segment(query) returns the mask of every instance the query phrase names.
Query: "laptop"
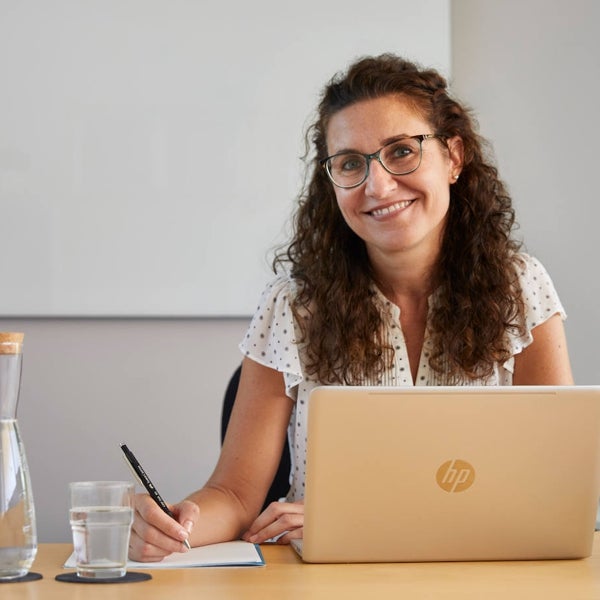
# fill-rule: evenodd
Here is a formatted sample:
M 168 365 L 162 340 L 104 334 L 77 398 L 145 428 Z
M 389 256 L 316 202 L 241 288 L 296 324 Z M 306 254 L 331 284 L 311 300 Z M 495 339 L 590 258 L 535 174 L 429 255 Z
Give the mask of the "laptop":
M 293 545 L 304 561 L 326 563 L 573 559 L 591 555 L 600 490 L 600 386 L 430 387 L 401 388 L 332 386 L 315 388 L 309 399 L 304 529 L 303 539 Z

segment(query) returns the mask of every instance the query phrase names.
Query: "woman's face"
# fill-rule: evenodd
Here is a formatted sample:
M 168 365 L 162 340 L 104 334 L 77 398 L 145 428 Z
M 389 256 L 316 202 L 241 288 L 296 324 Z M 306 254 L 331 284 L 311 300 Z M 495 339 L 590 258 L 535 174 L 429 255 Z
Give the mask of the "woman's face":
M 407 175 L 398 176 L 389 174 L 376 159 L 371 160 L 367 180 L 357 187 L 345 189 L 334 186 L 338 205 L 347 224 L 365 242 L 372 261 L 397 254 L 424 250 L 430 257 L 438 255 L 450 199 L 450 187 L 459 173 L 462 162 L 462 145 L 459 137 L 448 140 L 449 151 L 437 137 L 422 141 L 422 161 L 417 170 Z M 366 154 L 375 152 L 394 137 L 436 133 L 430 125 L 404 100 L 395 96 L 387 96 L 376 99 L 362 101 L 338 111 L 330 120 L 326 136 L 328 155 L 348 150 Z

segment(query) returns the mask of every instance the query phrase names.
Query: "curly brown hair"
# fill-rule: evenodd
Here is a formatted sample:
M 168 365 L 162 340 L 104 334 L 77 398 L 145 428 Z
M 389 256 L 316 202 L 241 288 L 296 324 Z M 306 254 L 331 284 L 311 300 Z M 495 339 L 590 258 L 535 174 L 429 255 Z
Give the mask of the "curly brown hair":
M 288 246 L 276 254 L 273 267 L 286 266 L 299 285 L 292 307 L 300 330 L 300 341 L 305 345 L 308 373 L 323 382 L 357 384 L 368 378 L 377 378 L 392 365 L 393 351 L 385 332 L 373 289 L 373 275 L 364 242 L 349 228 L 339 210 L 333 187 L 320 163 L 327 156 L 326 133 L 331 116 L 344 108 L 361 101 L 392 95 L 406 99 L 442 140 L 458 136 L 463 142 L 464 158 L 460 178 L 450 189 L 450 205 L 439 258 L 433 277 L 439 298 L 428 317 L 428 330 L 436 349 L 430 359 L 431 367 L 451 380 L 482 377 L 491 374 L 494 364 L 509 359 L 505 336 L 511 328 L 522 333 L 524 308 L 516 269 L 520 244 L 512 238 L 515 217 L 510 198 L 494 167 L 484 154 L 485 142 L 478 134 L 469 110 L 450 97 L 445 79 L 434 69 L 426 69 L 392 54 L 361 58 L 344 74 L 337 74 L 325 88 L 318 109 L 317 121 L 307 131 L 307 147 L 312 146 L 312 156 L 306 161 L 310 177 L 300 197 L 294 220 L 294 235 Z

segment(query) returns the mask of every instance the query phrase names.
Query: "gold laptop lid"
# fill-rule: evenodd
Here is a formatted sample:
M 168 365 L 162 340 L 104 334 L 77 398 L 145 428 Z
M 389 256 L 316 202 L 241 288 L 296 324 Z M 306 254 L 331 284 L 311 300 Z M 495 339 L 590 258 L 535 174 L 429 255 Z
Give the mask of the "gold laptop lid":
M 515 387 L 461 387 L 411 388 L 323 387 L 314 390 L 309 401 L 309 410 L 303 559 L 310 562 L 383 562 L 577 558 L 590 555 L 600 486 L 600 387 Z

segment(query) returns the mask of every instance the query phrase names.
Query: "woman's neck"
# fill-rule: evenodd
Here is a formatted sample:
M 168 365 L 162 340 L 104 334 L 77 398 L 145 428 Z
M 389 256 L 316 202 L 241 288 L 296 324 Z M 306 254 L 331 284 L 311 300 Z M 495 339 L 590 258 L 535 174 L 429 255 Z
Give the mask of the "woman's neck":
M 399 252 L 392 255 L 388 254 L 384 255 L 369 253 L 372 268 L 376 284 L 387 298 L 395 304 L 402 306 L 406 301 L 413 302 L 419 302 L 429 297 L 433 290 L 433 275 L 438 253 L 434 256 L 430 254 L 423 256 L 418 256 L 416 252 Z

